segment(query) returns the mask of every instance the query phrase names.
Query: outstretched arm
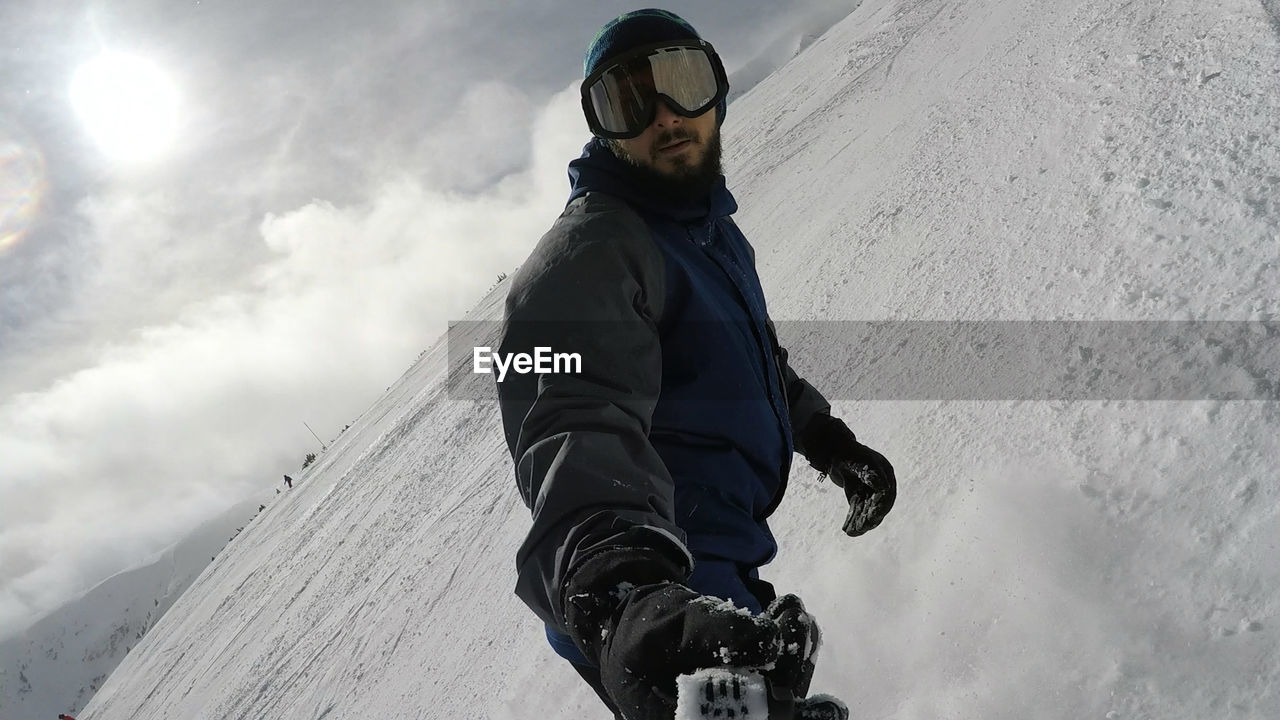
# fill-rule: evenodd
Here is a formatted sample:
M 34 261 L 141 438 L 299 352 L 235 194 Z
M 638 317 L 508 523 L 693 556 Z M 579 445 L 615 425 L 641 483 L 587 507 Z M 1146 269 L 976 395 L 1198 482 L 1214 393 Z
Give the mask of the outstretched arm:
M 661 385 L 661 352 L 656 324 L 663 300 L 663 261 L 641 219 L 614 203 L 589 198 L 572 203 L 516 274 L 507 301 L 499 353 L 533 353 L 537 347 L 581 355 L 581 374 L 510 375 L 497 386 L 503 422 L 521 496 L 532 512 L 533 525 L 518 552 L 518 596 L 550 625 L 565 629 L 563 591 L 571 574 L 592 556 L 617 547 L 640 549 L 671 568 L 672 580 L 682 580 L 693 564 L 675 519 L 673 479 L 647 437 Z

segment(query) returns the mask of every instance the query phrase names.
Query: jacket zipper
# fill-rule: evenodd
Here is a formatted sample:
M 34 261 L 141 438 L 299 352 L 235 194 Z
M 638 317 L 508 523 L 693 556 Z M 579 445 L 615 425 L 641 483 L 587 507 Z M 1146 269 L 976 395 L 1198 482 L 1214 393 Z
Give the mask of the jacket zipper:
M 783 408 L 779 408 L 767 380 L 765 389 L 784 441 L 784 452 L 780 467 L 780 483 L 770 503 L 756 520 L 764 520 L 776 509 L 786 490 L 791 462 L 787 446 L 789 410 L 786 406 L 786 387 L 782 373 L 777 341 L 764 322 L 764 327 L 769 336 L 768 349 L 758 329 L 750 300 L 731 272 L 725 265 L 731 265 L 745 276 L 745 272 L 740 270 L 731 259 L 713 248 L 715 232 L 715 219 L 705 224 L 705 239 L 696 234 L 693 226 L 688 226 L 688 233 L 702 249 L 728 277 L 742 299 L 752 325 L 752 331 L 763 358 L 766 362 L 772 354 L 774 374 Z M 723 259 L 716 257 L 718 253 Z

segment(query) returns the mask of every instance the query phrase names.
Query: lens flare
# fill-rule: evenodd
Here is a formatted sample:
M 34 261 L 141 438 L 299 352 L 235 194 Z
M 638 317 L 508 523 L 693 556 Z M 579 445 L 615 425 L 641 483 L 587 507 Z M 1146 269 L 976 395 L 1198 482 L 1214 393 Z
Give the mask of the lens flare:
M 0 253 L 18 244 L 29 230 L 39 215 L 46 188 L 44 157 L 35 146 L 15 139 L 0 129 Z

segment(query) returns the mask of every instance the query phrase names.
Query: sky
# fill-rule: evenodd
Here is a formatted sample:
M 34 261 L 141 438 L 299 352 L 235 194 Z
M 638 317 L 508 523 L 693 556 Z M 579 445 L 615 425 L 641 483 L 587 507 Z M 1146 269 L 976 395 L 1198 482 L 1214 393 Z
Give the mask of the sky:
M 320 449 L 304 422 L 328 443 L 494 283 L 517 265 L 558 213 L 567 194 L 564 167 L 589 137 L 575 97 L 584 48 L 601 24 L 636 5 L 614 2 L 383 2 L 112 1 L 20 0 L 0 6 L 0 636 L 9 634 L 110 575 L 147 560 L 199 523 L 299 467 L 305 454 Z M 856 6 L 856 0 L 810 0 L 781 5 L 764 0 L 667 3 L 717 46 L 732 76 L 752 81 L 793 52 L 798 38 L 820 32 Z
M 841 492 L 797 455 L 784 499 L 768 522 L 780 551 L 760 572 L 780 592 L 797 593 L 824 631 L 811 690 L 843 698 L 855 719 L 947 720 L 1273 720 L 1280 717 L 1280 509 L 1280 402 L 1198 395 L 1159 401 L 1111 392 L 1101 356 L 1175 361 L 1157 380 L 1196 380 L 1199 351 L 1251 384 L 1278 387 L 1275 361 L 1239 364 L 1241 346 L 1184 335 L 1155 347 L 1021 333 L 989 338 L 1000 356 L 977 354 L 954 320 L 1103 320 L 1236 320 L 1272 338 L 1280 289 L 1280 146 L 1267 140 L 1280 135 L 1280 28 L 1255 0 L 1063 0 L 1028 4 L 1019 0 L 866 0 L 856 11 L 732 106 L 723 128 L 729 180 L 789 365 L 832 402 L 832 413 L 895 465 L 898 493 L 893 510 L 878 529 L 852 540 L 838 530 L 846 512 Z M 441 344 L 404 376 L 329 451 L 306 483 L 271 501 L 124 659 L 77 717 L 89 720 L 303 717 L 532 718 L 576 720 L 606 716 L 593 691 L 549 648 L 540 623 L 514 594 L 516 553 L 529 531 L 529 512 L 515 491 L 492 383 L 483 402 L 459 402 L 454 379 L 469 376 Z M 1074 387 L 1103 393 L 1027 399 L 988 385 L 985 394 L 860 398 L 842 378 L 881 388 L 867 366 L 897 352 L 900 367 L 931 366 L 963 386 L 1030 373 L 1055 379 L 1070 366 Z M 947 328 L 929 343 L 863 344 L 861 335 L 798 333 L 794 319 L 812 319 L 836 331 L 858 318 Z M 492 335 L 506 288 L 497 287 L 468 316 L 489 323 L 452 336 L 450 350 Z M 1047 347 L 1066 363 L 1027 362 L 1024 349 Z M 26 646 L 64 657 L 79 639 Z

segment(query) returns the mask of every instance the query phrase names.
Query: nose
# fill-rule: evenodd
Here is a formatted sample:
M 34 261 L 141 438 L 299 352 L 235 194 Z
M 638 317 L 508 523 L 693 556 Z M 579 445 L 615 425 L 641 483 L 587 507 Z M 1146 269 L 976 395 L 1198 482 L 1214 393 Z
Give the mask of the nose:
M 673 110 L 666 99 L 662 97 L 658 98 L 654 124 L 661 128 L 672 127 L 681 124 L 684 118 Z

